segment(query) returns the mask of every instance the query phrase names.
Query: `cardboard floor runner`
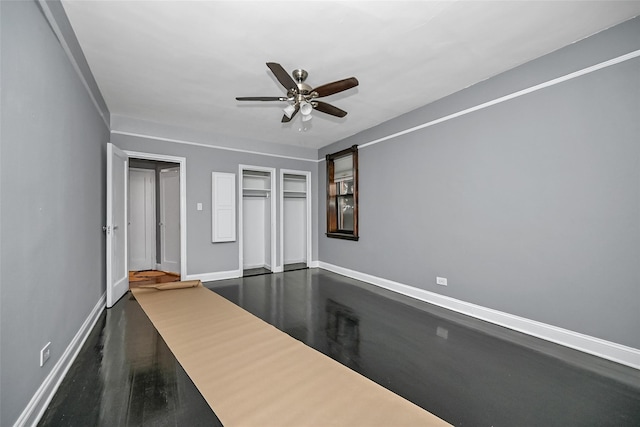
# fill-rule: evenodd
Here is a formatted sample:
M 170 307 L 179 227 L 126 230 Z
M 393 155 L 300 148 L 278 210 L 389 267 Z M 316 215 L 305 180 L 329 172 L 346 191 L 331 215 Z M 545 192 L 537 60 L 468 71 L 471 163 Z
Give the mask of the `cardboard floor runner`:
M 193 282 L 186 282 L 183 289 L 179 281 L 169 291 L 152 288 L 135 288 L 131 291 L 177 359 L 225 427 L 282 426 L 449 426 L 446 422 L 361 375 L 291 337 L 201 285 L 193 287 Z

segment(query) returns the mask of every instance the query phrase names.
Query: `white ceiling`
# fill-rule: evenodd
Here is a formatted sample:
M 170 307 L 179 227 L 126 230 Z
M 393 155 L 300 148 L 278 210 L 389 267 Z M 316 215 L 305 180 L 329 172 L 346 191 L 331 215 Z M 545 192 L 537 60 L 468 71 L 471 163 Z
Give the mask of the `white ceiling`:
M 256 140 L 319 148 L 400 115 L 640 14 L 640 1 L 410 1 L 313 1 L 115 1 L 61 0 L 111 113 L 152 122 Z M 301 67 L 309 72 L 307 83 L 314 86 L 353 76 L 359 79 L 359 87 L 321 99 L 349 112 L 342 120 L 316 111 L 306 130 L 299 115 L 289 124 L 280 123 L 285 102 L 237 102 L 235 96 L 285 96 L 285 91 L 264 63 L 277 61 L 288 71 Z

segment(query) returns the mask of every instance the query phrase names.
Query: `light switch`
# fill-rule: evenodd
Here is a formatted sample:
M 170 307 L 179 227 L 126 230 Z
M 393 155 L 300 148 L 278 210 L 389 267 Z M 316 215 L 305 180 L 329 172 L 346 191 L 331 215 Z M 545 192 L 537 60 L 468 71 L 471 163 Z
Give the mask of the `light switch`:
M 197 209 L 198 211 L 202 211 L 203 208 L 202 203 L 197 203 Z

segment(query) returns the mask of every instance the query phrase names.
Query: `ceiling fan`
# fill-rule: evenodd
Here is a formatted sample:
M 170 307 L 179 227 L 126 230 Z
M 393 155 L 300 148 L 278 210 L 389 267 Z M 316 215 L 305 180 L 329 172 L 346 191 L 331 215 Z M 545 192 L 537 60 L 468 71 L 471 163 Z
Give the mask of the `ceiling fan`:
M 298 111 L 302 113 L 304 121 L 311 119 L 310 113 L 314 109 L 321 112 L 338 117 L 343 117 L 347 115 L 346 111 L 325 102 L 316 100 L 318 98 L 328 96 L 358 86 L 359 82 L 355 77 L 353 77 L 329 83 L 313 88 L 309 85 L 304 83 L 308 75 L 307 71 L 301 69 L 297 69 L 292 72 L 290 76 L 280 64 L 272 62 L 265 63 L 273 73 L 277 79 L 287 90 L 287 95 L 279 97 L 235 97 L 239 101 L 277 101 L 288 102 L 289 104 L 284 110 L 284 115 L 281 122 L 285 123 L 291 121 Z

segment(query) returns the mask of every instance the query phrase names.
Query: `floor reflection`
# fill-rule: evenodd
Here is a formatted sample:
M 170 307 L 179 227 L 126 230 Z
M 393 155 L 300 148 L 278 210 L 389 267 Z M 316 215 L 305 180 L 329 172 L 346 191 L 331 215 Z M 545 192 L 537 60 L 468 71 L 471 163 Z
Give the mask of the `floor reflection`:
M 311 269 L 207 284 L 211 289 L 284 331 L 455 425 L 544 426 L 637 426 L 640 419 L 640 371 L 629 368 L 400 296 L 323 270 Z
M 42 426 L 221 426 L 215 415 L 176 360 L 173 355 L 137 303 L 129 294 L 112 308 L 103 312 L 78 356 L 39 423 Z
M 637 426 L 640 419 L 640 371 L 613 363 L 464 316 L 319 269 L 307 269 L 208 283 L 209 288 L 301 341 L 359 372 L 456 426 Z M 128 294 L 113 307 L 102 314 L 43 416 L 39 426 L 217 426 L 221 424 L 167 347 L 135 300 Z
M 327 298 L 325 306 L 326 317 L 327 317 L 325 329 L 327 342 L 327 353 L 334 359 L 349 367 L 358 370 L 359 366 L 359 348 L 360 344 L 359 325 L 359 319 L 350 308 L 336 302 Z

